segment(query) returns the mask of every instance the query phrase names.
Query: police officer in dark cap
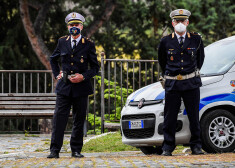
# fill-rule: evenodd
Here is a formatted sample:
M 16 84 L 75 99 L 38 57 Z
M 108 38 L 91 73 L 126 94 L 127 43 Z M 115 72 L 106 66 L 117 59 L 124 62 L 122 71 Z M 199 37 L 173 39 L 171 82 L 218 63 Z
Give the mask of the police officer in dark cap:
M 83 22 L 85 22 L 85 18 L 81 14 L 74 12 L 68 14 L 65 19 L 70 35 L 64 36 L 59 39 L 57 46 L 50 58 L 50 61 L 53 73 L 55 77 L 58 81 L 55 92 L 57 93 L 56 104 L 53 120 L 53 126 L 50 149 L 51 152 L 48 158 L 59 158 L 59 153 L 63 144 L 64 133 L 68 120 L 69 115 L 72 107 L 73 121 L 73 125 L 70 143 L 72 153 L 72 157 L 76 157 L 79 158 L 84 157 L 81 153 L 82 148 L 83 144 L 83 128 L 86 115 L 87 106 L 88 100 L 88 95 L 92 94 L 93 90 L 91 85 L 90 80 L 93 77 L 98 73 L 99 69 L 96 52 L 95 46 L 93 42 L 81 35 L 81 32 L 83 28 Z M 87 68 L 89 64 L 90 68 Z
M 199 72 L 203 64 L 204 58 L 204 48 L 203 43 L 201 37 L 198 33 L 191 33 L 187 31 L 187 27 L 189 23 L 188 19 L 191 14 L 190 11 L 183 9 L 178 9 L 171 12 L 170 15 L 174 29 L 173 33 L 162 38 L 159 46 L 158 55 L 159 63 L 163 72 L 165 81 L 165 97 L 164 120 L 163 130 L 164 134 L 163 151 L 163 155 L 167 156 L 171 156 L 173 151 L 175 148 L 175 137 L 177 118 L 180 109 L 181 103 L 181 99 L 183 100 L 186 110 L 190 124 L 191 137 L 189 142 L 193 154 L 197 155 L 204 154 L 201 149 L 200 129 L 199 116 L 199 110 L 200 92 L 199 87 L 202 86 L 201 80 Z

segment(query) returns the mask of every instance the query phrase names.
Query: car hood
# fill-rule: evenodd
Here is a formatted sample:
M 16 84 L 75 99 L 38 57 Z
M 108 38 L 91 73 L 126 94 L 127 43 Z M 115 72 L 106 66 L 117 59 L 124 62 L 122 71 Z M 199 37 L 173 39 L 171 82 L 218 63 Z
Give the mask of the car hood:
M 129 96 L 128 99 L 130 99 L 130 102 L 137 101 L 138 101 L 143 98 L 146 100 L 159 100 L 164 99 L 165 95 L 165 91 L 162 87 L 160 83 L 161 82 L 158 82 L 154 83 L 150 85 L 144 87 L 136 91 Z
M 144 98 L 146 100 L 161 100 L 165 98 L 165 91 L 162 87 L 160 82 L 157 82 L 150 85 L 144 87 L 138 90 L 137 90 L 131 94 L 128 98 L 130 102 L 142 100 L 140 99 Z M 207 85 L 215 83 L 221 81 L 223 79 L 223 75 L 221 75 L 217 76 L 201 77 L 203 86 L 202 87 Z
M 204 86 L 218 82 L 222 80 L 223 79 L 223 75 L 219 75 L 217 76 L 205 76 L 201 77 L 202 83 L 203 86 L 202 87 Z

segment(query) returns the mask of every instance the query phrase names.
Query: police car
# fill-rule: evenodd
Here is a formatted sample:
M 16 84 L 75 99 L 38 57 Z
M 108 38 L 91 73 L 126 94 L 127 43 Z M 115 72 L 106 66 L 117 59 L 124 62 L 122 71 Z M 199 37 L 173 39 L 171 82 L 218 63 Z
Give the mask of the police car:
M 233 36 L 213 43 L 205 48 L 205 58 L 203 66 L 200 72 L 203 85 L 200 89 L 201 93 L 199 109 L 200 117 L 201 131 L 202 147 L 207 153 L 226 152 L 232 152 L 235 148 L 235 36 Z M 145 154 L 162 153 L 161 146 L 164 139 L 163 136 L 164 104 L 165 91 L 164 90 L 159 82 L 157 82 L 142 88 L 132 93 L 127 99 L 125 106 L 121 112 L 121 119 L 122 143 L 137 147 Z M 190 138 L 189 122 L 183 103 L 182 104 L 178 115 L 176 131 L 176 144 L 188 145 Z

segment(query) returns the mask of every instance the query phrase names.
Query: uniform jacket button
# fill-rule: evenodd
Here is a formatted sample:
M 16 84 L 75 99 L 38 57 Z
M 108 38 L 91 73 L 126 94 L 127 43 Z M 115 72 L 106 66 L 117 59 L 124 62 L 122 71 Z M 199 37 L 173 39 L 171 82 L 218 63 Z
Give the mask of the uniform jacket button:
M 73 65 L 73 63 L 70 64 Z

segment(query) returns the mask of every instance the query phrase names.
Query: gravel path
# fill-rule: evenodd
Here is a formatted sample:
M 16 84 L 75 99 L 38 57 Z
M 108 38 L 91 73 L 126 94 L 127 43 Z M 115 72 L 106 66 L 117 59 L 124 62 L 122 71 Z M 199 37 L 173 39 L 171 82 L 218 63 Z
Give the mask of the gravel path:
M 83 167 L 91 168 L 89 167 L 101 167 L 99 168 L 108 167 L 151 167 L 155 168 L 160 167 L 165 167 L 169 168 L 178 167 L 212 167 L 216 168 L 229 167 L 235 167 L 235 153 L 217 154 L 210 154 L 198 156 L 194 156 L 190 154 L 186 154 L 182 153 L 169 157 L 160 156 L 156 155 L 151 155 L 147 156 L 138 151 L 134 151 L 103 153 L 83 153 L 86 158 L 79 159 L 70 157 L 71 153 L 69 143 L 63 146 L 59 159 L 47 159 L 46 157 L 49 153 L 50 135 L 39 135 L 39 137 L 26 137 L 23 135 L 0 135 L 0 167 L 18 167 L 22 168 L 27 167 Z M 69 142 L 70 135 L 65 135 L 65 142 Z M 89 138 L 95 138 L 90 136 L 84 138 L 84 141 L 88 141 Z

